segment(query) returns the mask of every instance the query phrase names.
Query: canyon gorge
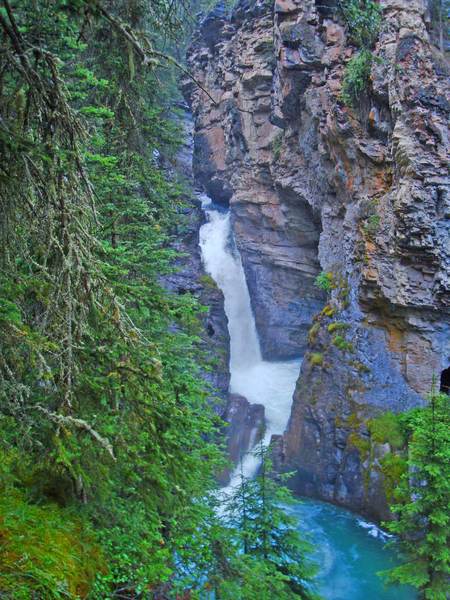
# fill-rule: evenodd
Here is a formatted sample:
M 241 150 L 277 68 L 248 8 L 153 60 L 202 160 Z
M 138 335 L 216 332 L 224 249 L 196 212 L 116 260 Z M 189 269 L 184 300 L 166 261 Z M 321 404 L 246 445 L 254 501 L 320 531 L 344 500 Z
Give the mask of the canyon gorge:
M 387 483 L 390 474 L 383 471 L 383 456 L 396 450 L 389 441 L 371 436 L 370 420 L 387 411 L 397 413 L 421 405 L 433 385 L 448 385 L 450 346 L 449 288 L 450 284 L 449 215 L 447 164 L 448 71 L 445 59 L 429 40 L 433 30 L 425 0 L 382 0 L 382 27 L 375 46 L 369 86 L 356 109 L 342 102 L 343 69 L 356 51 L 334 0 L 276 0 L 274 5 L 263 0 L 240 0 L 232 10 L 220 4 L 203 19 L 188 52 L 188 66 L 196 82 L 185 80 L 184 93 L 193 114 L 193 165 L 196 184 L 217 205 L 229 210 L 234 237 L 242 260 L 263 359 L 282 362 L 303 357 L 287 429 L 273 439 L 277 468 L 296 472 L 291 484 L 296 493 L 332 502 L 379 520 L 389 516 Z M 211 341 L 222 349 L 221 376 L 213 382 L 222 392 L 222 412 L 232 423 L 230 441 L 235 459 L 243 450 L 262 410 L 241 396 L 227 396 L 228 335 L 219 290 L 209 287 L 215 299 L 206 318 Z M 322 289 L 313 283 L 320 273 L 330 284 Z
M 0 598 L 4 600 L 447 600 L 449 579 L 450 415 L 450 216 L 448 162 L 450 0 L 2 0 L 0 12 L 0 156 Z

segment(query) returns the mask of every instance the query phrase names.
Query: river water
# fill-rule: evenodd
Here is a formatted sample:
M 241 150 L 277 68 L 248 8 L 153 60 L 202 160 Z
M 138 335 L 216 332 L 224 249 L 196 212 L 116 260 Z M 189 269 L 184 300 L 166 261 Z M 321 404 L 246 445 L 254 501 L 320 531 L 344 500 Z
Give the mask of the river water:
M 229 212 L 214 206 L 207 197 L 202 197 L 202 204 L 206 217 L 206 223 L 200 228 L 200 245 L 205 269 L 223 291 L 230 338 L 230 391 L 246 397 L 250 402 L 264 404 L 266 420 L 265 443 L 269 442 L 272 435 L 283 433 L 288 421 L 293 394 L 302 359 L 286 362 L 263 361 L 251 306 L 249 293 L 240 256 L 233 239 Z M 385 588 L 377 573 L 395 564 L 395 556 L 392 551 L 385 548 L 386 537 L 375 525 L 368 523 L 349 512 L 325 503 L 304 499 L 286 509 L 298 519 L 300 529 L 316 547 L 316 557 L 320 570 L 317 580 L 317 589 L 326 600 L 414 600 L 417 596 L 407 587 L 395 587 Z M 243 459 L 242 469 L 245 475 L 252 476 L 256 473 L 259 465 L 258 461 L 250 451 Z M 241 466 L 231 477 L 231 487 L 240 475 Z

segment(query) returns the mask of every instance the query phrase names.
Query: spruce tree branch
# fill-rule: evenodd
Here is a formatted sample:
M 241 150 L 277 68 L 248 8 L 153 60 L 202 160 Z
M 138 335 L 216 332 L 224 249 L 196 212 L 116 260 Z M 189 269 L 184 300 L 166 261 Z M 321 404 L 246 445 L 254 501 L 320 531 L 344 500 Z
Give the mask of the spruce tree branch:
M 100 435 L 89 423 L 82 419 L 73 417 L 68 415 L 61 415 L 61 414 L 52 412 L 38 404 L 35 408 L 47 416 L 50 420 L 59 425 L 65 425 L 72 426 L 87 431 L 110 455 L 113 460 L 116 461 L 112 446 L 108 439 Z
M 15 35 L 20 44 L 21 44 L 21 35 L 17 26 L 10 4 L 8 0 L 3 0 L 3 3 L 5 7 L 7 14 Z
M 181 72 L 192 80 L 196 86 L 204 92 L 216 107 L 219 104 L 194 76 L 190 71 L 175 59 L 168 54 L 155 50 L 151 45 L 148 39 L 146 40 L 150 48 L 145 49 L 141 44 L 130 27 L 112 15 L 101 5 L 97 3 L 97 7 L 100 13 L 114 28 L 118 32 L 130 43 L 143 62 L 145 66 L 149 65 L 152 58 L 159 58 L 177 67 Z

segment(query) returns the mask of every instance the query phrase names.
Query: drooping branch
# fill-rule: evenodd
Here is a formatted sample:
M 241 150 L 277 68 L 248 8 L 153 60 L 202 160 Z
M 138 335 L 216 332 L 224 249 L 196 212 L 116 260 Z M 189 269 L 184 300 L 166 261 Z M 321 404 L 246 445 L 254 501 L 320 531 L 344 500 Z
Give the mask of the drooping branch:
M 96 4 L 99 12 L 114 28 L 122 36 L 130 43 L 143 62 L 144 66 L 154 64 L 155 66 L 159 63 L 155 63 L 155 58 L 164 60 L 168 63 L 173 65 L 194 82 L 196 86 L 204 92 L 216 107 L 218 103 L 205 88 L 195 77 L 189 70 L 173 57 L 163 52 L 154 49 L 148 37 L 145 38 L 147 48 L 144 48 L 131 28 L 116 17 L 110 14 L 101 4 Z
M 108 439 L 100 435 L 87 421 L 67 415 L 52 412 L 38 404 L 35 408 L 47 416 L 50 420 L 59 425 L 71 426 L 88 432 L 109 454 L 114 461 L 116 461 L 112 446 Z

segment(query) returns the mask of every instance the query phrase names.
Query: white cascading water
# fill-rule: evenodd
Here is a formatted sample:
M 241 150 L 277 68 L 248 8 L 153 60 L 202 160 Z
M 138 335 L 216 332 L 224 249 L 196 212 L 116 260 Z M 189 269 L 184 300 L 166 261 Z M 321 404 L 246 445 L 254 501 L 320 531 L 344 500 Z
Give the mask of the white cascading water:
M 208 221 L 200 229 L 200 244 L 205 268 L 223 292 L 230 336 L 230 370 L 231 374 L 230 391 L 240 394 L 253 403 L 264 404 L 266 420 L 265 444 L 269 443 L 272 434 L 282 434 L 288 421 L 294 388 L 299 371 L 300 361 L 282 362 L 270 362 L 262 360 L 249 294 L 240 257 L 235 245 L 231 228 L 229 212 L 214 209 L 209 199 L 205 197 L 202 204 Z M 395 563 L 395 557 L 392 552 L 384 549 L 384 536 L 376 525 L 363 521 L 351 513 L 330 505 L 312 500 L 307 500 L 293 505 L 286 509 L 300 521 L 298 527 L 303 535 L 308 535 L 315 544 L 315 557 L 320 569 L 317 579 L 318 592 L 327 600 L 365 600 L 369 598 L 380 600 L 417 600 L 415 592 L 406 587 L 385 587 L 376 572 L 391 568 Z M 239 482 L 241 470 L 245 476 L 251 477 L 256 473 L 260 461 L 250 452 L 243 457 L 242 464 L 235 470 L 225 494 Z
M 230 337 L 230 391 L 243 396 L 251 403 L 263 404 L 265 408 L 266 428 L 263 443 L 268 444 L 273 434 L 283 434 L 289 417 L 293 394 L 301 361 L 269 362 L 262 359 L 259 342 L 251 306 L 249 293 L 240 256 L 235 245 L 231 227 L 229 211 L 220 211 L 213 207 L 209 198 L 203 196 L 202 205 L 208 221 L 200 228 L 200 244 L 205 270 L 215 281 L 223 293 Z M 250 477 L 255 474 L 260 462 L 250 451 L 242 458 L 242 465 L 237 468 L 231 479 L 231 486 L 242 470 L 243 474 Z

